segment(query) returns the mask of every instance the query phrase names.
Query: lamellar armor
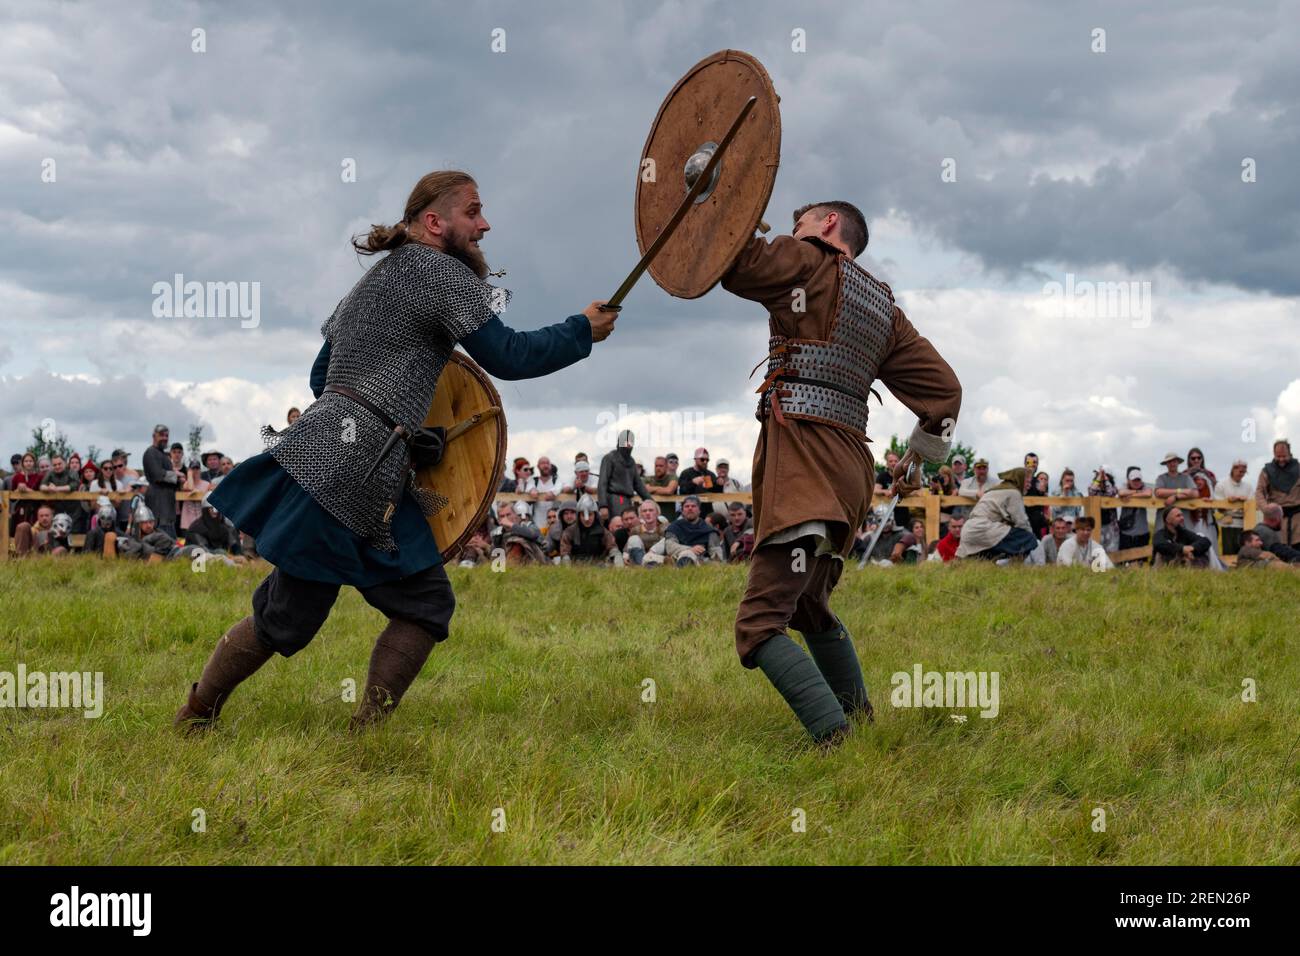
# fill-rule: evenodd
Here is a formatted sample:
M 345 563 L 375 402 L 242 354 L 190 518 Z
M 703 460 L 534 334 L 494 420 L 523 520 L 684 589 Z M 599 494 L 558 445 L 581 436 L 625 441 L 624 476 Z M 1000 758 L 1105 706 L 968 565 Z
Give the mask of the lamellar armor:
M 410 241 L 390 253 L 364 275 L 320 329 L 330 346 L 326 383 L 344 391 L 327 390 L 283 432 L 262 429 L 272 457 L 334 518 L 378 549 L 391 552 L 398 548 L 391 534 L 392 504 L 408 486 L 426 516 L 437 512 L 438 499 L 411 479 L 409 451 L 404 441 L 391 442 L 396 423 L 412 434 L 426 419 L 438 380 L 457 341 L 477 331 L 507 304 L 510 294 L 483 281 L 462 262 L 430 246 Z
M 839 287 L 835 314 L 827 340 L 772 337 L 769 341 L 768 374 L 760 388 L 758 415 L 761 421 L 769 413 L 781 424 L 787 418 L 813 421 L 845 429 L 865 440 L 868 415 L 868 397 L 874 393 L 873 383 L 891 343 L 894 318 L 894 301 L 891 289 L 845 255 L 839 258 Z

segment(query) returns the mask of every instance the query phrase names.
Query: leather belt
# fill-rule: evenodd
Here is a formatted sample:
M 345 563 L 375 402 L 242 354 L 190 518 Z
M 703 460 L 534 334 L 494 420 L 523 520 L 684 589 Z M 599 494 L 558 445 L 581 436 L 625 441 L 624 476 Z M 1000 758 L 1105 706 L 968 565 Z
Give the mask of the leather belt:
M 390 434 L 379 454 L 361 480 L 362 485 L 366 482 L 399 440 L 409 443 L 410 431 L 403 425 L 396 422 L 385 412 L 357 391 L 347 386 L 331 384 L 324 387 L 323 392 L 330 392 L 342 395 L 357 403 L 375 415 L 390 430 Z M 395 492 L 386 509 L 383 520 L 386 525 L 390 522 L 402 497 L 410 471 L 408 467 L 404 472 Z

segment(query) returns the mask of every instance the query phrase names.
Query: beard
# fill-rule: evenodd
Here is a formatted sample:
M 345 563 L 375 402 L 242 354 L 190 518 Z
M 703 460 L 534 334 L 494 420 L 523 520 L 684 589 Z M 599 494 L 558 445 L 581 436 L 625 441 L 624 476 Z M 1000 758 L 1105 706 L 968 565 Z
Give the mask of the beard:
M 460 261 L 468 267 L 481 279 L 485 279 L 489 271 L 488 265 L 481 251 L 470 244 L 470 240 L 465 236 L 458 233 L 451 233 L 446 240 L 446 253 Z

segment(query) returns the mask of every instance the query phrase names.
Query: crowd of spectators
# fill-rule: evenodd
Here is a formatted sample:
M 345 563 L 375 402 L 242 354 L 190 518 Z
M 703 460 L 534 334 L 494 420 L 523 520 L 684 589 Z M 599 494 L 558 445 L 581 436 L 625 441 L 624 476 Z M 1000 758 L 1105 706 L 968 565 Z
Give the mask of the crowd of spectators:
M 926 479 L 930 493 L 971 498 L 977 503 L 941 507 L 939 537 L 928 542 L 922 515 L 898 504 L 886 515 L 874 511 L 856 532 L 853 556 L 878 565 L 978 558 L 1005 563 L 1112 566 L 1112 555 L 1151 547 L 1153 563 L 1224 569 L 1224 556 L 1234 556 L 1238 568 L 1300 565 L 1300 466 L 1285 439 L 1272 445 L 1273 456 L 1252 483 L 1246 462 L 1235 460 L 1223 480 L 1207 467 L 1202 449 L 1166 453 L 1154 482 L 1148 483 L 1138 465 L 1127 467 L 1121 484 L 1106 465 L 1093 470 L 1085 490 L 1079 487 L 1074 470 L 1065 466 L 1054 483 L 1031 451 L 1020 466 L 992 475 L 988 460 L 955 455 Z M 596 466 L 580 451 L 565 475 L 550 457 L 515 458 L 497 490 L 512 497 L 496 503 L 459 556 L 463 564 L 474 565 L 502 557 L 509 563 L 599 562 L 623 566 L 686 566 L 746 561 L 755 547 L 751 506 L 727 495 L 748 490 L 730 476 L 730 463 L 698 447 L 684 469 L 676 453 L 655 457 L 649 470 L 633 457 L 634 435 L 625 430 Z M 165 425 L 157 425 L 137 471 L 124 448 L 97 462 L 79 456 L 14 454 L 10 473 L 0 472 L 5 490 L 28 488 L 42 497 L 11 500 L 10 533 L 18 555 L 116 552 L 117 556 L 162 560 L 204 553 L 232 563 L 256 554 L 254 542 L 213 509 L 205 496 L 235 465 L 216 449 L 188 459 Z M 1035 497 L 1136 499 L 1134 507 L 1102 508 L 1099 521 L 1085 514 L 1082 504 L 1026 504 Z M 1197 499 L 1245 502 L 1253 497 L 1259 513 L 1255 528 L 1244 528 L 1244 509 L 1217 512 L 1186 506 Z M 898 456 L 891 450 L 876 475 L 876 494 L 891 495 Z M 176 501 L 178 491 L 204 494 L 203 501 Z M 95 500 L 63 498 L 72 491 L 98 494 Z M 106 493 L 124 491 L 132 496 L 112 501 Z M 682 496 L 673 501 L 656 501 L 655 496 Z
M 1273 456 L 1252 483 L 1247 477 L 1248 464 L 1234 460 L 1227 476 L 1220 479 L 1207 467 L 1203 450 L 1192 447 L 1185 457 L 1171 450 L 1160 460 L 1161 473 L 1149 484 L 1138 465 L 1128 467 L 1121 485 L 1111 469 L 1103 465 L 1093 471 L 1086 492 L 1079 489 L 1073 469 L 1064 467 L 1055 486 L 1034 452 L 1025 454 L 1022 465 L 991 476 L 989 462 L 982 457 L 969 464 L 958 454 L 928 479 L 931 493 L 976 498 L 977 505 L 941 507 L 939 539 L 927 543 L 924 524 L 900 506 L 887 515 L 872 515 L 859 531 L 855 552 L 878 565 L 977 558 L 1004 563 L 1086 565 L 1102 571 L 1113 566 L 1111 554 L 1149 547 L 1155 566 L 1178 565 L 1226 570 L 1225 556 L 1234 556 L 1237 568 L 1300 565 L 1300 466 L 1284 438 L 1272 445 Z M 1097 497 L 1154 500 L 1159 504 L 1100 509 L 1100 522 L 1084 514 L 1083 505 L 1026 503 L 1026 497 L 1080 498 Z M 1254 498 L 1258 522 L 1251 530 L 1244 527 L 1244 508 L 1226 511 L 1189 507 L 1196 500 L 1243 502 Z M 898 456 L 891 452 L 877 475 L 877 493 L 889 495 Z

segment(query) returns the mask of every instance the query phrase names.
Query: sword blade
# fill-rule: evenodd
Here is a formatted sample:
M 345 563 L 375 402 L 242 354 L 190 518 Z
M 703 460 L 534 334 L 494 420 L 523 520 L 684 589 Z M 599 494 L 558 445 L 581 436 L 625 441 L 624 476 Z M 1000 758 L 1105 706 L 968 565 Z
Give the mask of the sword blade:
M 866 549 L 858 565 L 859 569 L 863 568 L 868 561 L 873 550 L 881 535 L 888 516 L 892 514 L 899 500 L 900 496 L 896 493 L 886 507 L 878 516 L 878 524 L 867 544 Z
M 709 182 L 714 170 L 739 129 L 741 124 L 756 104 L 758 98 L 751 96 L 743 106 L 703 170 L 663 229 L 619 288 L 602 309 L 606 311 L 614 311 L 621 308 L 621 303 L 676 229 L 698 196 Z

